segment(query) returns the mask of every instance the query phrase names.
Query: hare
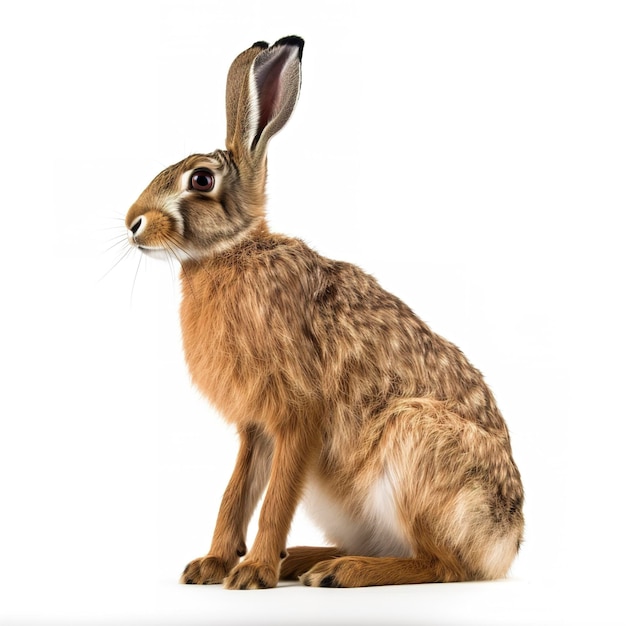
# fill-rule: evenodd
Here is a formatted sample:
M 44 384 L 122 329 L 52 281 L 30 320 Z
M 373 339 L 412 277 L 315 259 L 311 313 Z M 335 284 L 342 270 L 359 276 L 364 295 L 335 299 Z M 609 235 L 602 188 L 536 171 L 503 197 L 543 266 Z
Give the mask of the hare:
M 229 589 L 270 588 L 283 579 L 299 579 L 307 586 L 342 587 L 496 579 L 505 575 L 518 551 L 523 533 L 523 489 L 513 457 L 507 427 L 483 378 L 459 349 L 430 330 L 403 302 L 381 288 L 376 280 L 352 264 L 325 259 L 299 240 L 270 232 L 265 219 L 266 150 L 269 139 L 283 127 L 294 109 L 300 90 L 303 39 L 290 35 L 271 46 L 260 41 L 239 55 L 228 70 L 226 95 L 227 131 L 226 149 L 191 156 L 159 173 L 128 211 L 126 222 L 130 244 L 150 255 L 170 255 L 180 261 L 182 290 L 181 319 L 185 356 L 193 382 L 226 419 L 238 429 L 240 448 L 233 473 L 222 500 L 209 553 L 187 565 L 180 581 L 189 584 L 223 583 Z M 331 547 L 285 547 L 295 508 L 302 499 L 325 533 Z M 257 536 L 248 553 L 245 542 L 247 525 L 265 489 Z

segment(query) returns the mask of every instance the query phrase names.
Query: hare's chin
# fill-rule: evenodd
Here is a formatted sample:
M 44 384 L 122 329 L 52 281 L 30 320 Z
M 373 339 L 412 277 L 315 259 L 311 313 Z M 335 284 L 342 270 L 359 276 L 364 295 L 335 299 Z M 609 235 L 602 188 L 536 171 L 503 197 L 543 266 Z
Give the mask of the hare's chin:
M 163 248 L 152 248 L 140 246 L 136 247 L 144 254 L 152 258 L 160 260 L 176 260 L 182 263 L 182 262 L 191 258 L 187 253 L 179 249 L 174 252 Z
M 170 252 L 160 248 L 150 248 L 139 246 L 136 247 L 144 254 L 152 258 L 163 260 L 173 257 L 173 256 Z

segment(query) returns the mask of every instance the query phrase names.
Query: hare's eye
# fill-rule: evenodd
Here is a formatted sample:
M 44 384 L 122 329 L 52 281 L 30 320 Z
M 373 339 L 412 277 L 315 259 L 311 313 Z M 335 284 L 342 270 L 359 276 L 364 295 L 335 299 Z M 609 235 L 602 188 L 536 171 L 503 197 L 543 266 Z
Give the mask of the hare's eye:
M 211 191 L 214 187 L 215 182 L 215 178 L 211 171 L 207 169 L 199 169 L 194 171 L 190 179 L 190 189 L 203 192 Z

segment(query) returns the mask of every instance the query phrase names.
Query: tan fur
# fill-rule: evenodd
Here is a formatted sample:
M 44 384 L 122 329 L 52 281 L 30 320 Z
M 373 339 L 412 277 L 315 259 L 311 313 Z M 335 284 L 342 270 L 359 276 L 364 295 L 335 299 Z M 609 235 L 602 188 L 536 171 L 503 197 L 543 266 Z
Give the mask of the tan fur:
M 346 555 L 334 547 L 290 547 L 286 559 L 281 563 L 280 572 L 280 580 L 297 580 L 316 565 L 321 562 L 326 561 L 330 561 Z
M 181 314 L 185 355 L 194 382 L 226 419 L 237 426 L 242 443 L 235 469 L 223 499 L 209 555 L 189 563 L 181 580 L 188 583 L 224 583 L 228 588 L 249 589 L 275 586 L 280 576 L 287 578 L 300 577 L 306 585 L 353 586 L 489 579 L 505 575 L 520 545 L 523 527 L 523 492 L 504 421 L 483 378 L 456 347 L 432 332 L 409 308 L 356 266 L 323 258 L 299 240 L 270 233 L 265 222 L 265 151 L 268 140 L 287 121 L 298 95 L 302 41 L 288 37 L 268 49 L 267 44 L 253 46 L 234 61 L 227 84 L 227 151 L 191 156 L 159 174 L 130 210 L 126 221 L 129 230 L 140 217 L 142 228 L 130 233 L 131 243 L 145 250 L 163 249 L 180 259 L 183 294 Z M 336 548 L 291 548 L 286 559 L 286 539 L 296 506 L 303 497 Z M 195 192 L 190 186 L 190 173 L 199 167 L 209 167 L 217 182 L 212 192 Z M 248 521 L 267 484 L 256 540 L 243 561 Z

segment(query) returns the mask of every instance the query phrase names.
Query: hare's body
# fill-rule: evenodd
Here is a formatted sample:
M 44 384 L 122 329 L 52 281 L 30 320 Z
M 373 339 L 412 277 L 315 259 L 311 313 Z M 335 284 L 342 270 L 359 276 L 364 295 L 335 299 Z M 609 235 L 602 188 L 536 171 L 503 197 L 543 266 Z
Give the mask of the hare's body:
M 311 456 L 298 470 L 310 512 L 342 552 L 353 555 L 410 557 L 428 552 L 421 542 L 425 528 L 442 543 L 438 549 L 459 556 L 459 578 L 489 578 L 503 576 L 517 550 L 522 523 L 520 477 L 512 461 L 506 427 L 483 380 L 458 349 L 430 331 L 400 300 L 381 289 L 375 280 L 354 266 L 322 258 L 297 240 L 278 237 L 259 230 L 226 253 L 201 263 L 185 262 L 182 275 L 184 290 L 182 315 L 185 350 L 194 381 L 227 419 L 242 428 L 256 427 L 273 440 L 285 431 L 301 431 Z
M 300 577 L 306 585 L 351 586 L 496 578 L 506 573 L 519 547 L 523 529 L 521 481 L 512 458 L 507 428 L 481 375 L 456 347 L 432 332 L 409 308 L 356 266 L 323 258 L 298 240 L 269 233 L 264 218 L 265 143 L 286 120 L 297 98 L 302 40 L 287 38 L 269 49 L 258 43 L 232 63 L 227 96 L 229 151 L 189 157 L 160 174 L 130 210 L 127 221 L 133 243 L 143 249 L 167 250 L 181 259 L 183 295 L 181 316 L 186 357 L 193 381 L 241 435 L 241 446 L 234 473 L 223 499 L 210 553 L 188 565 L 182 580 L 191 583 L 225 582 L 231 589 L 274 586 L 279 577 Z M 284 548 L 295 508 L 303 497 L 334 548 Z M 247 524 L 266 486 L 257 539 L 243 562 Z

